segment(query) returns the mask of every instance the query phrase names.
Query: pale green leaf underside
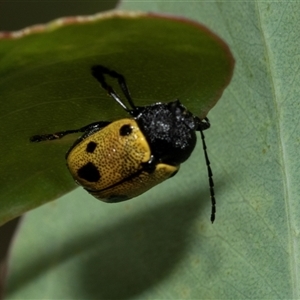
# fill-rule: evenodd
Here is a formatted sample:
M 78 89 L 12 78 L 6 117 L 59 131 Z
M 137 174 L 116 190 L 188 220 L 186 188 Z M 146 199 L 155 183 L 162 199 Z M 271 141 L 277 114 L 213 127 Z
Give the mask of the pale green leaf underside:
M 217 218 L 212 226 L 209 221 L 210 204 L 200 143 L 191 158 L 174 178 L 136 199 L 116 206 L 101 205 L 80 190 L 69 195 L 57 202 L 30 213 L 21 232 L 23 239 L 19 238 L 13 257 L 9 299 L 38 297 L 42 294 L 45 298 L 100 299 L 300 299 L 299 274 L 300 191 L 299 184 L 299 101 L 300 97 L 299 58 L 299 2 L 199 2 L 157 2 L 149 1 L 137 2 L 127 1 L 122 7 L 128 9 L 139 9 L 180 14 L 202 22 L 219 34 L 229 43 L 236 59 L 236 68 L 233 80 L 220 102 L 209 114 L 213 126 L 206 134 L 214 175 L 217 198 Z M 33 240 L 37 249 L 32 250 Z M 28 278 L 29 269 L 34 273 Z

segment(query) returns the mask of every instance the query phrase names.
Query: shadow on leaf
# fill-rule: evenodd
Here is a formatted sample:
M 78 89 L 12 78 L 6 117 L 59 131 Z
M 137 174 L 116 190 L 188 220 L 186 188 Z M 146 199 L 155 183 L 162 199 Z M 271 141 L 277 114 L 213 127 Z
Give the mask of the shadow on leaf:
M 81 256 L 81 271 L 71 275 L 79 278 L 74 278 L 74 288 L 69 296 L 73 299 L 128 299 L 141 293 L 168 276 L 184 256 L 189 240 L 189 229 L 195 219 L 199 217 L 199 211 L 203 205 L 207 205 L 207 201 L 200 201 L 207 198 L 207 190 L 203 192 L 194 190 L 192 195 L 188 195 L 183 199 L 176 199 L 141 213 L 133 215 L 130 219 L 126 218 L 113 226 L 104 228 L 94 228 L 83 236 L 74 237 L 59 247 L 59 251 L 52 253 L 50 258 L 43 255 L 36 257 L 34 261 L 29 261 L 27 267 L 12 275 L 9 287 L 8 294 L 22 288 L 53 268 L 69 261 L 77 256 Z M 207 216 L 207 225 L 210 226 L 209 216 Z

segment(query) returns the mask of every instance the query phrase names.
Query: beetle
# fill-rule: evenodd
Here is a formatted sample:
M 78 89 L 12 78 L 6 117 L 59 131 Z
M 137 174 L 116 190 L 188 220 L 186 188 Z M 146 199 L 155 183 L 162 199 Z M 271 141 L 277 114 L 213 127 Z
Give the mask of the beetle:
M 78 129 L 61 131 L 51 134 L 35 135 L 30 138 L 30 142 L 38 142 L 59 139 L 69 134 L 83 132 L 82 136 L 78 138 L 66 154 L 67 166 L 75 181 L 91 194 L 100 200 L 112 203 L 127 200 L 142 194 L 154 186 L 173 176 L 178 172 L 180 165 L 188 159 L 196 145 L 196 131 L 200 131 L 208 174 L 211 200 L 212 205 L 211 212 L 211 223 L 215 221 L 216 205 L 214 190 L 214 184 L 203 131 L 211 127 L 208 118 L 201 119 L 193 114 L 178 100 L 165 103 L 158 102 L 147 106 L 135 106 L 123 75 L 102 65 L 96 65 L 91 68 L 92 75 L 115 101 L 128 113 L 129 117 L 115 121 L 101 121 L 90 124 Z M 104 76 L 109 76 L 117 80 L 123 94 L 128 102 L 129 106 L 124 103 L 112 87 L 107 82 Z

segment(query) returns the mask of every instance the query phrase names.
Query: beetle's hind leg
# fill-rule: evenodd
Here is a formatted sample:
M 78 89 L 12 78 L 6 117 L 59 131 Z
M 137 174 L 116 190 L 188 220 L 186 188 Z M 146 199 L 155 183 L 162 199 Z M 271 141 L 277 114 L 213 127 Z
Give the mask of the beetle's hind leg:
M 71 134 L 81 132 L 85 132 L 97 129 L 100 129 L 110 124 L 112 122 L 103 121 L 98 122 L 92 123 L 81 128 L 72 130 L 67 130 L 49 134 L 37 135 L 30 137 L 30 142 L 39 142 L 53 140 L 60 139 L 69 134 Z

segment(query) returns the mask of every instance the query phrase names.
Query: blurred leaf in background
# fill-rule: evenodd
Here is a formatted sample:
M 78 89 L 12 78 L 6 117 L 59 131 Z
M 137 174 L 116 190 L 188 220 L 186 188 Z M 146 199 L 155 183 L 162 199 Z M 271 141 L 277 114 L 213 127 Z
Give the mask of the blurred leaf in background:
M 89 15 L 114 8 L 117 4 L 119 0 L 97 1 L 74 1 L 72 0 L 56 1 L 41 0 L 37 1 L 19 0 L 17 1 L 5 0 L 0 1 L 0 31 L 8 31 L 19 30 L 30 25 L 43 24 L 59 17 L 72 16 L 78 16 Z

